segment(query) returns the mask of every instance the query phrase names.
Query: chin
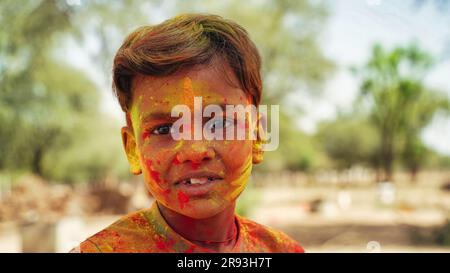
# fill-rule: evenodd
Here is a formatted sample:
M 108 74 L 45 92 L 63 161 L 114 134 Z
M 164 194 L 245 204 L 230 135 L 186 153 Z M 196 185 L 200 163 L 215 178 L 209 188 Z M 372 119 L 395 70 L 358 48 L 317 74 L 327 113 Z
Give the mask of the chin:
M 223 201 L 218 201 L 207 199 L 199 199 L 190 201 L 188 205 L 183 208 L 176 208 L 175 210 L 179 213 L 194 219 L 204 219 L 212 217 L 217 214 L 225 210 L 230 204 Z

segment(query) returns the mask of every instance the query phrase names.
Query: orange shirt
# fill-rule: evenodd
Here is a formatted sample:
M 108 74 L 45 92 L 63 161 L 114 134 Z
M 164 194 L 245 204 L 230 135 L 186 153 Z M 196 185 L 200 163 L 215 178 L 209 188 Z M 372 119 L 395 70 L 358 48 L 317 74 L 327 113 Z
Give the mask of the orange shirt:
M 162 216 L 155 201 L 150 209 L 145 209 L 129 214 L 81 243 L 79 247 L 79 252 L 136 252 L 159 253 L 177 252 L 181 253 L 198 252 L 212 252 L 211 250 L 195 245 L 171 229 Z M 242 252 L 304 252 L 303 248 L 295 241 L 282 232 L 259 224 L 240 216 L 236 215 L 236 219 L 238 230 L 238 237 L 236 243 L 231 252 L 237 253 Z

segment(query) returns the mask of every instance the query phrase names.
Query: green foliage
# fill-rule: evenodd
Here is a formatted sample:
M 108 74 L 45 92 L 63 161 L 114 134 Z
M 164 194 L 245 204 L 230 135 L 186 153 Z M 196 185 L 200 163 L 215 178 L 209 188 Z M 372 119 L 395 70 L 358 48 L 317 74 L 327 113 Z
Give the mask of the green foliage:
M 342 169 L 350 168 L 355 165 L 365 165 L 369 167 L 373 166 L 375 157 L 380 145 L 380 140 L 373 125 L 368 120 L 363 117 L 342 117 L 342 116 L 333 121 L 323 122 L 319 127 L 316 137 L 328 156 L 333 160 L 335 167 Z
M 73 139 L 71 144 L 64 149 L 57 147 L 49 151 L 43 162 L 44 168 L 44 176 L 54 181 L 65 181 L 71 183 L 101 181 L 107 177 L 124 178 L 128 178 L 128 164 L 122 146 L 120 135 L 120 127 L 106 117 L 100 116 L 98 118 L 86 117 L 79 120 L 72 133 L 76 138 Z
M 312 3 L 308 1 L 276 0 L 264 1 L 203 1 L 195 0 L 193 1 L 179 1 L 173 13 L 188 12 L 200 12 L 215 13 L 227 18 L 234 20 L 243 26 L 248 32 L 260 51 L 263 62 L 264 96 L 263 103 L 272 104 L 284 103 L 287 95 L 297 90 L 301 87 L 310 87 L 304 89 L 317 91 L 329 73 L 333 72 L 334 64 L 324 56 L 318 45 L 317 38 L 326 20 L 328 13 L 326 5 L 322 3 Z
M 251 217 L 252 208 L 253 210 L 257 205 L 257 204 L 260 200 L 260 195 L 259 190 L 255 188 L 253 183 L 251 179 L 247 185 L 245 189 L 242 193 L 237 200 L 236 207 L 236 213 L 241 216 L 246 217 Z
M 5 12 L 0 19 L 2 25 L 0 50 L 0 144 L 0 171 L 5 173 L 31 172 L 45 178 L 69 182 L 103 177 L 112 169 L 117 173 L 121 172 L 121 168 L 117 168 L 119 143 L 112 141 L 111 130 L 105 130 L 111 126 L 100 126 L 110 122 L 98 113 L 99 95 L 97 88 L 84 73 L 75 69 L 59 59 L 53 59 L 52 54 L 54 49 L 65 35 L 79 34 L 79 29 L 73 25 L 74 8 L 61 1 L 36 1 L 24 3 L 13 1 L 1 1 L 0 8 Z M 120 139 L 120 132 L 116 127 L 115 138 Z M 99 138 L 105 141 L 99 145 Z M 113 143 L 117 149 L 111 148 Z
M 325 164 L 326 160 L 325 156 L 319 145 L 318 146 L 313 137 L 302 132 L 288 115 L 281 111 L 280 116 L 280 141 L 278 149 L 274 152 L 266 152 L 264 156 L 264 162 L 255 168 L 258 171 L 281 171 L 285 169 L 295 171 L 311 171 Z
M 386 52 L 379 44 L 373 47 L 371 58 L 365 66 L 357 71 L 362 79 L 361 88 L 361 97 L 368 99 L 370 106 L 370 114 L 371 120 L 379 135 L 381 144 L 378 157 L 381 162 L 387 180 L 391 180 L 394 162 L 403 151 L 405 162 L 412 172 L 417 170 L 425 150 L 420 141 L 420 134 L 424 127 L 429 124 L 436 113 L 441 110 L 449 111 L 449 102 L 447 97 L 433 90 L 428 89 L 423 83 L 425 77 L 433 63 L 432 57 L 413 43 L 406 47 L 398 47 Z

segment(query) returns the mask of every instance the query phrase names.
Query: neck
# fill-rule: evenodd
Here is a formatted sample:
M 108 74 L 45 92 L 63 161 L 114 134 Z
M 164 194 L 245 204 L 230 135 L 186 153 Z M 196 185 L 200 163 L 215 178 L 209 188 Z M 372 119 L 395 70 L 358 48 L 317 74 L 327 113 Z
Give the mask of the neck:
M 235 222 L 235 203 L 234 203 L 221 212 L 209 218 L 199 219 L 192 218 L 178 213 L 157 202 L 161 214 L 172 229 L 185 238 L 198 245 L 208 248 L 219 250 L 226 246 L 233 246 L 235 242 L 237 229 Z

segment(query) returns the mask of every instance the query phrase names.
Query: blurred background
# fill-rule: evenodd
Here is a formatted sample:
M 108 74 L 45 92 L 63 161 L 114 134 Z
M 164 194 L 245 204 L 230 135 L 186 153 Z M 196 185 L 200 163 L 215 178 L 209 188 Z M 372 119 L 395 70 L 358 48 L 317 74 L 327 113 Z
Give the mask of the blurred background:
M 131 177 L 120 140 L 120 128 L 124 123 L 124 116 L 111 90 L 112 58 L 127 33 L 144 24 L 155 24 L 181 13 L 192 12 L 214 13 L 234 20 L 246 28 L 257 45 L 263 57 L 264 104 L 280 104 L 280 145 L 277 151 L 266 153 L 264 163 L 256 167 L 248 187 L 238 201 L 238 213 L 258 222 L 281 229 L 301 243 L 308 252 L 450 252 L 450 2 L 445 0 L 401 1 L 366 0 L 338 1 L 304 0 L 159 1 L 45 0 L 27 1 L 1 0 L 0 5 L 0 202 L 0 252 L 65 252 L 127 213 L 150 205 L 153 201 L 146 191 L 141 176 Z

